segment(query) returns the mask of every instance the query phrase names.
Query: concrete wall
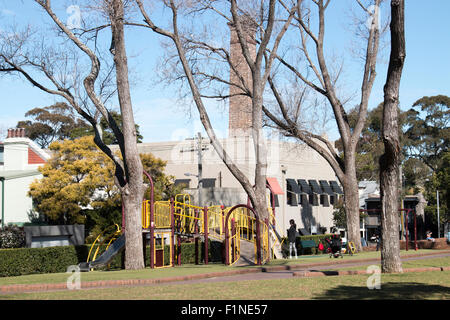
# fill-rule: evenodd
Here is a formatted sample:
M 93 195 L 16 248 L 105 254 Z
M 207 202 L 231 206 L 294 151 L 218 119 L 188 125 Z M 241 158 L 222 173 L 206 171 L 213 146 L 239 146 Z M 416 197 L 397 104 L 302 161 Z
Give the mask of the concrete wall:
M 27 140 L 30 139 L 22 138 L 9 138 L 4 141 L 4 170 L 23 170 L 28 169 L 28 145 Z

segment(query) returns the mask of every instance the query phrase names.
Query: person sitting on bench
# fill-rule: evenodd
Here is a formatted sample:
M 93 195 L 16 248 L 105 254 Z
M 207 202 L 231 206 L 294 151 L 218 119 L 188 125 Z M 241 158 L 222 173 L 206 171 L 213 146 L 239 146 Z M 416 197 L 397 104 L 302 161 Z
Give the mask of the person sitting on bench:
M 426 240 L 430 240 L 429 241 L 435 242 L 435 239 L 431 237 L 432 233 L 431 231 L 427 231 L 426 234 Z

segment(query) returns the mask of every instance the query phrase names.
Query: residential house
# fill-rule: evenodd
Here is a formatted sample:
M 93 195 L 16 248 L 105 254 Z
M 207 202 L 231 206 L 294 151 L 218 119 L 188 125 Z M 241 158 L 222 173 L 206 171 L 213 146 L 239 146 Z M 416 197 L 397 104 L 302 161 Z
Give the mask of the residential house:
M 1 227 L 10 224 L 21 225 L 30 221 L 29 214 L 32 207 L 32 200 L 27 194 L 31 183 L 36 179 L 43 178 L 37 168 L 42 165 L 51 157 L 48 153 L 31 140 L 25 136 L 25 129 L 17 128 L 19 129 L 9 129 L 6 139 L 0 143 L 0 172 L 1 194 L 0 198 L 1 218 Z

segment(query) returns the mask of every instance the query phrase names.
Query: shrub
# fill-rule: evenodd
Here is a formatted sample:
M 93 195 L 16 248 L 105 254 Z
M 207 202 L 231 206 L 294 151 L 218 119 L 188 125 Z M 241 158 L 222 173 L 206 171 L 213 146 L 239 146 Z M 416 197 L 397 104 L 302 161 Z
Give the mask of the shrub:
M 7 226 L 0 230 L 0 249 L 17 248 L 21 248 L 25 247 L 26 242 L 24 229 L 16 226 Z

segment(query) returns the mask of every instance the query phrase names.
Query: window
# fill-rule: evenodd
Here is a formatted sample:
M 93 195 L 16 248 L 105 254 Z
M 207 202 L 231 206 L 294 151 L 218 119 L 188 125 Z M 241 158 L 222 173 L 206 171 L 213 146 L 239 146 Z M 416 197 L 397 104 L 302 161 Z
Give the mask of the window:
M 329 196 L 325 194 L 321 194 L 323 195 L 320 195 L 320 204 L 324 206 L 325 207 L 329 207 L 330 205 L 328 197 Z
M 273 195 L 273 198 L 272 195 L 268 195 L 270 196 L 270 203 L 271 207 L 279 207 L 278 195 Z
M 297 183 L 294 179 L 286 179 L 287 185 L 287 193 L 286 191 L 287 197 L 287 204 L 292 206 L 296 206 L 298 205 L 297 194 L 301 193 L 301 191 Z
M 175 186 L 182 185 L 183 185 L 183 188 L 189 188 L 190 182 L 191 179 L 176 179 L 174 183 Z
M 202 187 L 205 188 L 213 188 L 215 187 L 215 183 L 216 179 L 214 178 L 203 178 L 202 181 Z
M 319 205 L 319 201 L 318 199 L 319 195 L 312 193 L 309 196 L 309 203 L 314 206 L 318 206 Z
M 3 165 L 4 163 L 4 147 L 2 144 L 0 147 L 0 165 Z

